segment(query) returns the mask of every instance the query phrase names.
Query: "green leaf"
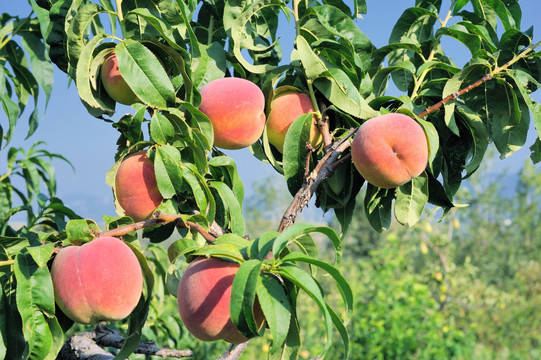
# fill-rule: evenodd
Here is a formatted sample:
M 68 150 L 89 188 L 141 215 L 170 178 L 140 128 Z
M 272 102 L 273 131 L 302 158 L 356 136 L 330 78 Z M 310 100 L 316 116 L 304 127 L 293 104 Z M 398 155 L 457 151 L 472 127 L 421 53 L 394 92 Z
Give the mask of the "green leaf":
M 201 55 L 200 57 L 192 60 L 192 64 L 195 68 L 192 77 L 194 84 L 200 88 L 207 83 L 213 80 L 225 77 L 227 68 L 226 57 L 226 52 L 222 46 L 217 42 L 214 42 L 209 45 L 199 44 Z
M 22 252 L 17 255 L 14 267 L 14 271 L 17 282 L 16 295 L 17 303 L 17 307 L 24 324 L 23 329 L 23 333 L 28 345 L 28 359 L 55 359 L 58 352 L 64 340 L 63 332 L 57 320 L 54 316 L 55 312 L 55 308 L 53 286 L 50 274 L 47 267 L 39 267 L 33 260 L 31 255 L 26 252 Z
M 486 64 L 475 64 L 464 67 L 465 68 L 456 74 L 450 79 L 446 83 L 442 94 L 442 98 L 445 98 L 450 95 L 455 94 L 464 87 L 471 84 L 464 84 L 464 81 L 474 74 L 481 72 L 488 72 Z M 444 105 L 445 113 L 445 123 L 450 130 L 456 135 L 459 135 L 459 131 L 454 115 L 456 105 L 456 101 L 449 101 Z
M 232 233 L 227 233 L 220 236 L 215 239 L 214 244 L 217 245 L 224 243 L 231 244 L 237 247 L 238 251 L 248 247 L 249 246 L 251 246 L 252 242 L 239 235 Z
M 169 261 L 172 263 L 179 257 L 202 247 L 203 246 L 196 241 L 188 238 L 183 238 L 185 239 L 178 240 L 172 243 L 168 248 L 168 253 Z
M 521 148 L 526 143 L 530 120 L 530 113 L 528 108 L 523 99 L 518 97 L 519 95 L 509 83 L 503 81 L 498 83 L 498 87 L 493 91 L 498 91 L 494 100 L 490 105 L 492 109 L 492 123 L 490 129 L 491 135 L 498 150 L 501 158 L 505 158 Z
M 251 245 L 249 249 L 249 258 L 257 258 L 263 261 L 267 255 L 271 252 L 275 239 L 278 237 L 279 233 L 273 230 L 274 231 L 269 231 L 264 233 L 258 238 L 252 241 Z
M 216 190 L 218 197 L 216 196 L 213 198 L 217 201 L 221 200 L 226 208 L 228 219 L 230 226 L 230 230 L 235 234 L 242 236 L 244 236 L 245 232 L 245 226 L 244 219 L 242 211 L 242 207 L 232 190 L 225 184 L 221 182 L 213 181 L 209 183 L 209 187 Z
M 11 141 L 14 132 L 15 126 L 19 117 L 19 108 L 17 104 L 6 94 L 0 94 L 0 99 L 4 112 L 7 116 L 9 125 L 7 131 L 4 136 L 0 140 L 0 147 L 1 145 L 1 140 L 5 139 L 6 146 Z
M 515 83 L 519 91 L 521 97 L 524 102 L 528 107 L 533 117 L 535 126 L 537 130 L 537 135 L 540 140 L 541 138 L 541 106 L 539 103 L 532 100 L 528 86 L 529 84 L 533 84 L 537 87 L 541 87 L 541 84 L 536 80 L 529 74 L 522 70 L 509 70 L 507 73 Z
M 345 307 L 345 323 L 347 323 L 352 315 L 353 305 L 353 294 L 350 285 L 338 269 L 323 261 L 310 257 L 298 252 L 293 252 L 280 259 L 285 262 L 295 262 L 293 263 L 301 262 L 316 266 L 326 271 L 334 280 L 344 303 Z
M 182 175 L 184 180 L 189 186 L 194 197 L 200 212 L 207 217 L 209 223 L 213 222 L 215 214 L 215 202 L 212 194 L 204 178 L 193 164 L 181 163 Z
M 53 66 L 47 54 L 47 51 L 41 39 L 31 33 L 24 33 L 22 39 L 22 43 L 25 49 L 28 53 L 30 57 L 30 62 L 32 74 L 45 94 L 45 104 L 48 104 L 52 90 L 53 82 Z
M 264 53 L 271 52 L 278 42 L 265 46 L 252 37 L 251 31 L 255 22 L 251 17 L 259 16 L 266 8 L 271 6 L 282 7 L 283 3 L 278 0 L 256 0 L 243 10 L 233 21 L 230 32 L 233 43 L 233 53 L 238 61 L 250 72 L 257 74 L 263 74 L 276 68 L 278 66 L 271 64 L 252 64 L 245 59 L 242 52 L 243 48 L 259 53 Z
M 489 141 L 487 130 L 485 125 L 479 115 L 474 113 L 471 109 L 462 104 L 457 104 L 455 116 L 459 116 L 467 125 L 473 141 L 473 145 L 470 151 L 469 162 L 465 165 L 464 169 L 466 173 L 463 178 L 467 178 L 477 170 L 481 163 L 488 147 Z
M 142 102 L 148 105 L 154 106 L 160 109 L 164 109 L 175 104 L 176 98 L 175 90 L 164 68 L 154 54 L 146 47 L 142 44 L 134 40 L 127 39 L 115 46 L 115 53 L 117 57 L 119 70 L 128 85 Z
M 289 127 L 286 134 L 284 144 L 283 169 L 289 190 L 291 194 L 295 194 L 303 185 L 307 154 L 306 145 L 310 138 L 310 131 L 313 119 L 311 113 L 303 114 L 296 118 Z
M 125 243 L 129 246 L 136 256 L 141 267 L 145 281 L 146 291 L 146 300 L 143 295 L 142 295 L 137 306 L 130 315 L 129 320 L 128 335 L 122 347 L 113 360 L 123 360 L 129 358 L 129 356 L 135 352 L 141 341 L 143 327 L 144 327 L 147 319 L 150 303 L 153 297 L 152 294 L 154 286 L 154 275 L 151 269 L 149 268 L 147 259 L 141 251 L 130 243 Z
M 281 253 L 286 247 L 297 239 L 312 233 L 320 233 L 326 236 L 332 242 L 335 252 L 335 264 L 341 263 L 342 253 L 342 245 L 340 239 L 334 230 L 331 228 L 323 226 L 317 226 L 305 223 L 296 223 L 283 231 L 274 241 L 272 250 L 275 257 L 279 258 Z
M 314 52 L 307 41 L 303 36 L 298 36 L 296 40 L 296 47 L 298 51 L 298 56 L 300 57 L 306 75 L 308 79 L 314 80 L 319 77 L 328 70 L 326 65 Z
M 320 288 L 316 280 L 303 270 L 293 264 L 283 263 L 280 267 L 278 271 L 279 274 L 290 281 L 298 287 L 303 290 L 315 301 L 321 312 L 324 318 L 326 331 L 327 340 L 323 351 L 321 355 L 324 355 L 330 348 L 332 340 L 332 319 Z
M 168 199 L 172 197 L 178 192 L 182 191 L 184 183 L 182 172 L 180 168 L 181 160 L 180 154 L 176 148 L 170 145 L 164 145 L 157 148 L 154 158 L 154 167 L 158 188 L 165 199 Z
M 227 156 L 215 156 L 209 160 L 208 164 L 214 179 L 219 179 L 230 187 L 234 193 L 238 201 L 242 206 L 244 197 L 244 186 L 237 169 L 236 163 L 231 157 Z M 215 169 L 219 169 L 223 169 L 222 175 L 218 175 Z
M 190 257 L 202 256 L 209 257 L 216 257 L 233 261 L 241 264 L 244 260 L 242 253 L 237 245 L 229 242 L 222 242 L 222 243 L 207 245 L 209 246 L 203 246 L 190 253 Z
M 356 117 L 365 118 L 370 118 L 378 115 L 361 96 L 358 89 L 347 75 L 340 69 L 335 67 L 331 67 L 315 54 L 308 42 L 304 37 L 298 35 L 297 40 L 298 55 L 300 58 L 306 75 L 308 79 L 314 80 L 314 86 L 334 105 L 343 111 Z
M 91 115 L 98 117 L 104 114 L 111 115 L 114 113 L 114 106 L 109 106 L 106 102 L 96 95 L 92 88 L 91 81 L 91 77 L 96 75 L 91 73 L 94 51 L 100 43 L 109 37 L 105 34 L 99 34 L 94 37 L 85 45 L 80 54 L 77 65 L 76 72 L 76 83 L 79 96 L 81 100 Z
M 415 77 L 416 71 L 414 64 L 410 62 L 401 62 L 393 66 L 389 66 L 381 69 L 376 74 L 373 81 L 374 86 L 373 91 L 376 96 L 383 96 L 387 88 L 389 75 L 395 72 L 399 72 L 403 77 L 406 73 L 411 75 Z
M 373 49 L 374 48 L 368 37 L 360 30 L 351 17 L 347 15 L 345 9 L 340 9 L 338 4 L 343 2 L 339 1 L 332 6 L 327 4 L 322 6 L 316 6 L 308 8 L 308 14 L 317 16 L 317 21 L 310 21 L 300 25 L 307 29 L 312 35 L 317 33 L 320 40 L 323 36 L 338 39 L 340 44 L 346 45 L 349 50 L 345 53 L 341 53 L 342 57 L 352 55 L 354 64 L 363 72 L 367 72 L 372 62 L 370 62 Z M 329 34 L 322 34 L 321 26 Z M 314 24 L 314 27 L 310 27 L 309 24 Z
M 398 43 L 391 43 L 380 48 L 374 51 L 370 70 L 370 74 L 375 74 L 379 70 L 381 65 L 387 55 L 396 50 L 400 50 L 404 51 L 408 50 L 414 53 L 422 54 L 422 50 L 418 44 L 407 42 L 400 42 Z
M 158 144 L 162 145 L 171 144 L 175 136 L 175 129 L 170 120 L 165 116 L 159 112 L 155 112 L 151 118 L 150 127 L 150 134 L 153 140 Z
M 336 68 L 329 68 L 325 76 L 314 81 L 314 86 L 335 106 L 347 113 L 355 117 L 366 119 L 375 117 L 380 114 L 369 106 L 367 101 L 360 95 L 359 90 L 353 83 L 349 77 L 345 74 L 343 70 Z
M 406 9 L 395 24 L 391 33 L 389 41 L 390 44 L 401 43 L 409 43 L 420 47 L 422 43 L 429 40 L 433 37 L 432 33 L 434 24 L 438 18 L 438 14 L 437 10 L 434 6 L 430 6 L 428 10 L 420 7 L 414 7 Z M 394 66 L 400 63 L 409 62 L 415 63 L 415 51 L 403 49 L 398 49 L 389 54 L 388 59 L 389 66 Z M 393 80 L 398 89 L 402 91 L 407 91 L 414 78 L 406 73 L 392 72 Z
M 392 201 L 394 197 L 394 189 L 384 189 L 376 187 L 368 183 L 364 201 L 365 212 L 371 225 L 376 231 L 380 232 L 389 228 L 391 221 Z
M 279 350 L 284 344 L 286 340 L 290 326 L 291 316 L 290 302 L 284 289 L 277 277 L 270 274 L 263 273 L 260 278 L 256 292 L 258 301 L 261 307 L 263 314 L 271 332 L 273 339 L 271 350 L 271 354 Z
M 245 262 L 241 264 L 234 278 L 232 285 L 230 307 L 231 319 L 238 329 L 245 337 L 249 338 L 260 335 L 258 325 L 255 320 L 254 309 L 255 296 L 262 264 L 261 260 L 253 259 Z
M 67 239 L 71 244 L 76 245 L 81 245 L 84 243 L 91 241 L 94 237 L 94 233 L 100 231 L 99 227 L 93 220 L 85 219 L 75 219 L 69 221 L 66 226 Z
M 0 288 L 0 358 L 6 359 L 8 335 L 7 334 L 7 325 L 8 319 L 7 315 L 9 306 L 7 302 L 7 298 L 4 293 L 4 289 Z
M 516 0 L 508 0 L 504 1 L 500 0 L 484 0 L 485 4 L 492 8 L 500 19 L 504 27 L 505 31 L 515 29 L 519 30 L 522 16 L 520 6 Z
M 450 26 L 439 28 L 436 33 L 436 38 L 442 36 L 448 36 L 453 38 L 459 41 L 465 45 L 470 51 L 472 55 L 477 51 L 481 49 L 481 41 L 479 37 L 475 34 L 471 34 L 465 26 L 461 23 L 457 23 Z
M 346 327 L 342 321 L 342 320 L 334 310 L 329 304 L 327 304 L 327 308 L 332 319 L 333 323 L 339 332 L 340 335 L 343 343 L 344 349 L 344 358 L 348 359 L 350 347 L 350 341 L 348 332 Z
M 78 67 L 79 58 L 85 46 L 87 40 L 89 28 L 94 25 L 94 22 L 99 18 L 100 14 L 108 12 L 101 5 L 93 3 L 87 3 L 77 9 L 77 11 L 71 22 L 69 23 L 69 27 L 66 33 L 67 39 L 67 44 L 66 49 L 70 64 L 74 68 Z
M 35 247 L 28 247 L 27 249 L 36 264 L 41 268 L 45 266 L 51 257 L 54 249 L 54 243 L 48 243 L 43 245 Z
M 280 360 L 297 360 L 299 356 L 299 352 L 301 347 L 300 331 L 299 324 L 297 318 L 292 316 L 290 323 L 289 332 L 288 330 L 286 341 L 280 352 Z
M 402 225 L 412 226 L 417 223 L 421 216 L 424 208 L 428 201 L 428 178 L 426 172 L 422 172 L 424 173 L 413 179 L 409 182 L 401 186 L 396 189 L 395 217 Z
M 541 162 L 541 142 L 540 138 L 537 138 L 534 143 L 534 144 L 530 146 L 530 150 L 531 152 L 530 157 L 533 163 L 536 164 L 540 162 Z

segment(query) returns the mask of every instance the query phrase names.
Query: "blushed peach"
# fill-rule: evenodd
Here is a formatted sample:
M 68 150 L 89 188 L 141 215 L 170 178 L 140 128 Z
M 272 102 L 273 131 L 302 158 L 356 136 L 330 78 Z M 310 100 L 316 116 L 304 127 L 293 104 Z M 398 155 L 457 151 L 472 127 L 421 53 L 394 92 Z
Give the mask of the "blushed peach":
M 114 53 L 107 58 L 101 66 L 100 75 L 102 83 L 109 96 L 117 102 L 126 105 L 131 105 L 139 101 L 139 99 L 131 89 L 122 76 L 119 70 L 116 56 Z
M 135 221 L 145 220 L 151 216 L 158 205 L 162 202 L 163 198 L 158 188 L 153 164 L 146 154 L 146 151 L 139 151 L 125 158 L 121 163 L 115 176 L 115 196 L 124 213 Z
M 315 111 L 310 98 L 307 94 L 300 92 L 288 91 L 277 95 L 270 103 L 270 111 L 266 125 L 268 138 L 269 142 L 276 147 L 279 152 L 283 153 L 284 140 L 288 129 L 295 119 L 301 115 Z M 315 117 L 313 117 L 313 121 L 310 133 L 310 143 L 315 147 L 321 143 L 322 137 L 320 132 L 315 122 Z
M 143 284 L 142 270 L 135 254 L 123 241 L 112 237 L 102 237 L 80 246 L 70 246 L 62 249 L 55 257 L 51 270 L 55 300 L 61 310 L 73 321 L 83 324 L 93 324 L 103 321 L 113 321 L 125 319 L 134 309 L 138 303 L 141 295 Z
M 241 78 L 229 77 L 211 81 L 201 88 L 201 100 L 200 109 L 211 121 L 214 131 L 214 146 L 225 149 L 240 149 L 251 145 L 256 142 L 263 132 L 265 124 L 265 116 L 264 112 L 265 102 L 264 95 L 258 86 L 252 82 Z
M 352 161 L 359 172 L 369 183 L 382 188 L 393 188 L 403 185 L 419 175 L 425 170 L 428 160 L 428 144 L 424 129 L 413 119 L 406 115 L 398 113 L 392 113 L 369 119 L 360 126 L 351 144 Z
M 224 340 L 233 344 L 237 344 L 247 340 L 239 331 L 231 320 L 230 311 L 230 304 L 232 284 L 239 267 L 237 263 L 215 258 L 201 258 L 195 260 L 188 266 L 181 278 L 177 293 L 178 307 L 181 318 L 188 331 L 197 338 L 204 341 Z M 254 308 L 255 317 L 258 324 L 262 324 L 264 319 L 260 308 L 258 304 Z

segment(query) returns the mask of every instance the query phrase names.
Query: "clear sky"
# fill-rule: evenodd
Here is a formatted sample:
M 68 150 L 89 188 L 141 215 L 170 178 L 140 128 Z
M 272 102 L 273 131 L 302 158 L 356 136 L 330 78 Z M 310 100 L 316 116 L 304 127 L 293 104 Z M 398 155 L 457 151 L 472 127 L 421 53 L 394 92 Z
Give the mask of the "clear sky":
M 27 114 L 19 121 L 11 146 L 27 148 L 36 141 L 46 141 L 46 150 L 64 155 L 72 162 L 76 170 L 74 174 L 71 167 L 55 160 L 57 171 L 58 196 L 81 216 L 99 221 L 102 215 L 115 216 L 111 190 L 105 183 L 105 174 L 114 162 L 113 156 L 116 150 L 117 133 L 110 124 L 95 118 L 87 113 L 78 96 L 74 84 L 69 85 L 65 74 L 55 68 L 53 92 L 48 108 L 35 134 L 25 142 Z M 394 24 L 404 9 L 414 5 L 415 0 L 367 0 L 368 13 L 356 21 L 361 30 L 370 38 L 377 48 L 386 44 Z M 248 150 L 238 150 L 227 153 L 235 159 L 249 196 L 251 183 L 258 178 L 267 177 L 275 181 L 281 181 L 281 177 L 270 167 L 253 158 Z M 541 0 L 521 0 L 523 15 L 522 30 L 534 25 L 534 40 L 541 40 L 541 25 L 539 18 L 541 11 Z M 25 0 L 1 0 L 0 12 L 21 16 L 29 15 L 31 8 Z M 457 64 L 462 64 L 467 60 L 469 53 L 465 46 L 452 44 L 446 51 Z M 509 159 L 501 162 L 501 166 L 515 170 L 523 164 L 523 159 L 530 155 L 527 146 Z M 5 171 L 6 150 L 0 152 L 0 174 Z M 114 119 L 118 119 L 125 113 L 130 111 L 130 107 L 119 107 Z M 526 145 L 531 145 L 536 133 L 532 131 Z M 292 41 L 291 35 L 286 31 L 283 42 Z M 0 112 L 0 122 L 4 125 L 7 121 L 4 114 Z M 537 101 L 541 101 L 539 90 L 535 96 Z M 450 4 L 450 0 L 444 0 L 444 4 Z

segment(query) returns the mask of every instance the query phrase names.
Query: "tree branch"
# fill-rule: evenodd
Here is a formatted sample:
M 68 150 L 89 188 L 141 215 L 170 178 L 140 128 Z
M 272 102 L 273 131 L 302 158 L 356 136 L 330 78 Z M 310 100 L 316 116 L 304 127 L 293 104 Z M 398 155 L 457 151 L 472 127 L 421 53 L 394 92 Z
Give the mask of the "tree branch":
M 151 219 L 124 226 L 110 230 L 101 232 L 97 232 L 94 234 L 98 237 L 108 236 L 115 237 L 121 237 L 131 232 L 154 226 L 159 226 L 173 223 L 178 227 L 186 228 L 194 230 L 200 233 L 208 243 L 214 243 L 215 237 L 209 233 L 200 225 L 190 221 L 183 221 L 180 215 L 164 214 L 158 211 L 156 211 Z
M 57 360 L 112 360 L 115 356 L 104 350 L 103 347 L 112 347 L 120 350 L 124 344 L 125 340 L 116 330 L 109 329 L 104 323 L 100 323 L 94 330 L 74 335 L 68 339 L 65 343 L 57 357 Z M 159 356 L 163 358 L 169 357 L 172 358 L 181 358 L 193 356 L 192 350 L 179 350 L 160 348 L 156 346 L 155 342 L 150 342 L 140 343 L 134 353 L 148 355 Z
M 302 186 L 296 194 L 290 205 L 284 214 L 278 229 L 279 233 L 294 223 L 297 216 L 306 206 L 320 183 L 332 175 L 336 167 L 335 164 L 338 161 L 340 156 L 351 144 L 349 140 L 355 133 L 357 129 L 351 129 L 349 133 L 343 138 L 333 144 L 330 151 L 324 155 L 322 159 L 320 159 L 313 171 L 305 178 Z

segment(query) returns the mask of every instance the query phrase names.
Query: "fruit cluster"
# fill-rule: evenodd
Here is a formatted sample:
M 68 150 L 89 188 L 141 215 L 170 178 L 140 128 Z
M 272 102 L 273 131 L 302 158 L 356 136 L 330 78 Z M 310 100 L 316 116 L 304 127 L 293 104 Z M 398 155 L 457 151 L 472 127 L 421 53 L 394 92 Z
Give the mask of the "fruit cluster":
M 70 246 L 61 250 L 53 261 L 52 274 L 56 301 L 63 312 L 74 321 L 89 324 L 105 320 L 113 321 L 123 319 L 133 311 L 142 293 L 143 279 L 140 265 L 132 250 L 120 239 L 103 236 L 79 247 Z M 232 150 L 248 147 L 262 137 L 265 130 L 270 144 L 280 153 L 284 153 L 284 143 L 289 126 L 301 115 L 312 114 L 312 125 L 310 131 L 310 142 L 314 149 L 322 145 L 322 135 L 317 124 L 318 113 L 310 95 L 291 87 L 276 88 L 266 107 L 265 96 L 257 85 L 245 79 L 230 77 L 211 81 L 201 88 L 200 111 L 208 117 L 214 129 L 213 145 Z M 367 120 L 358 129 L 351 143 L 351 158 L 355 167 L 364 179 L 377 187 L 390 188 L 401 186 L 421 174 L 426 169 L 428 158 L 428 144 L 423 128 L 412 118 L 404 114 L 390 113 Z M 224 340 L 236 344 L 246 340 L 232 322 L 229 309 L 233 279 L 239 267 L 237 263 L 216 258 L 199 257 L 192 261 L 183 274 L 177 292 L 179 310 L 183 323 L 194 336 L 203 341 Z M 150 217 L 163 200 L 157 182 L 151 152 L 143 150 L 134 153 L 124 158 L 116 171 L 114 193 L 121 212 L 136 221 L 143 221 Z M 104 87 L 111 98 L 122 104 L 131 105 L 140 101 L 121 76 L 114 53 L 105 60 L 101 70 L 101 79 Z M 264 316 L 256 300 L 253 311 L 257 324 L 263 326 Z

